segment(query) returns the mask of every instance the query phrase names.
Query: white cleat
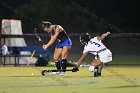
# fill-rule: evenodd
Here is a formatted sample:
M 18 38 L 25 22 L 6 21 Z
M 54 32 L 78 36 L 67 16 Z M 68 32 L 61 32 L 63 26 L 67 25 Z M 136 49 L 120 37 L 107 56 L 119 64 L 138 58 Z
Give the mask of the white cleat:
M 59 72 L 52 72 L 53 75 L 59 75 L 61 73 Z
M 60 75 L 61 76 L 65 76 L 65 72 L 60 72 L 59 76 Z

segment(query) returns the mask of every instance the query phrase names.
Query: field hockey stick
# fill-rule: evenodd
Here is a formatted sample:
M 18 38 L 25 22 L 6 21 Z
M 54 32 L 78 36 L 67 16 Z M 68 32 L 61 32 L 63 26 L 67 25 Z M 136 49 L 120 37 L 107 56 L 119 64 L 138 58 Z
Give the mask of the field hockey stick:
M 34 32 L 37 39 L 41 45 L 45 45 L 44 44 L 41 38 L 36 31 L 37 29 L 38 28 L 34 28 Z M 30 56 L 28 63 L 27 61 L 27 65 L 29 65 L 36 51 L 37 50 L 34 50 L 31 55 L 31 58 Z
M 38 34 L 37 32 L 37 28 L 34 28 L 34 32 L 37 39 L 41 45 L 45 45 L 44 44 L 41 38 Z
M 31 57 L 30 57 L 28 62 L 27 63 L 28 66 L 30 64 L 33 57 L 36 51 L 34 50 L 31 55 Z
M 44 70 L 41 72 L 42 76 L 43 76 L 50 72 L 58 72 L 58 70 Z M 71 69 L 69 70 L 60 70 L 60 72 L 63 71 L 61 72 L 65 71 L 63 72 L 67 71 L 76 72 Z

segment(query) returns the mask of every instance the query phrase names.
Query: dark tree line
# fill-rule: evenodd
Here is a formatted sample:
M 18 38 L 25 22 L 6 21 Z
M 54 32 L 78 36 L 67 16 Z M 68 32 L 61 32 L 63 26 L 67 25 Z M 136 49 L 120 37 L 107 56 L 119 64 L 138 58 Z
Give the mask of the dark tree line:
M 10 10 L 9 10 L 1 5 L 0 11 L 1 10 L 0 16 L 1 20 L 3 18 L 14 18 L 22 20 L 23 24 L 23 29 L 24 33 L 31 33 L 31 30 L 36 26 L 35 23 L 41 23 L 43 20 L 50 21 L 55 24 L 59 24 L 63 26 L 67 31 L 69 33 L 73 32 L 77 33 L 84 32 L 103 32 L 107 31 L 116 32 L 138 32 L 139 28 L 140 15 L 139 10 L 139 0 L 5 0 L 1 1 L 4 2 L 18 10 L 36 22 L 34 23 L 30 20 L 15 13 Z

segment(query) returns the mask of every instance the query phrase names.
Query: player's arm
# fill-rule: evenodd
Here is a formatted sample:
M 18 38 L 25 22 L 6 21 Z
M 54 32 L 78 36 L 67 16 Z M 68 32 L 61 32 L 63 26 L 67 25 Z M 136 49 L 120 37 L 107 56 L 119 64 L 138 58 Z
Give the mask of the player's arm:
M 44 44 L 43 48 L 46 49 L 52 45 L 56 40 L 59 34 L 62 29 L 60 28 L 56 28 L 56 31 L 54 35 L 51 34 L 51 38 L 49 42 L 45 45 Z
M 79 60 L 78 61 L 77 65 L 75 65 L 77 66 L 73 68 L 72 71 L 75 72 L 79 71 L 79 69 L 78 69 L 85 58 L 86 58 L 87 54 L 88 53 L 83 53 Z
M 76 67 L 80 67 L 80 66 L 85 58 L 86 58 L 87 54 L 88 53 L 86 53 L 82 54 L 82 55 L 78 61 L 77 65 L 76 66 Z
M 99 41 L 104 39 L 104 38 L 110 34 L 110 32 L 107 32 L 103 34 L 102 35 L 97 37 L 97 38 Z

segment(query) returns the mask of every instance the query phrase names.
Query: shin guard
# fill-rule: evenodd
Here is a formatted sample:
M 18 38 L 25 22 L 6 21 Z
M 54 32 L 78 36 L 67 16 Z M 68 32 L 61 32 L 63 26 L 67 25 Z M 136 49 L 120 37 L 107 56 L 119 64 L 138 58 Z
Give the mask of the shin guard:
M 66 70 L 67 64 L 67 59 L 63 59 L 62 58 L 61 63 L 62 70 Z
M 55 61 L 55 63 L 57 70 L 61 70 L 61 66 L 60 61 Z

